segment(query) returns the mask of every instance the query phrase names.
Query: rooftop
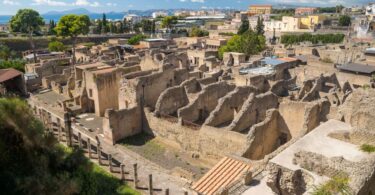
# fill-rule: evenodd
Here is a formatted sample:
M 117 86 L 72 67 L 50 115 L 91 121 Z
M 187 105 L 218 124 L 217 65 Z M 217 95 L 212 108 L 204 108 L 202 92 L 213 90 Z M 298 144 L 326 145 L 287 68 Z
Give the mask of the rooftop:
M 222 188 L 228 186 L 240 178 L 241 174 L 246 171 L 250 171 L 251 165 L 247 163 L 232 157 L 224 157 L 221 161 L 217 163 L 214 167 L 192 186 L 192 189 L 199 193 L 207 195 L 212 195 Z
M 371 65 L 355 63 L 348 63 L 346 64 L 341 66 L 337 66 L 337 69 L 345 71 L 348 71 L 357 73 L 370 74 L 375 73 L 375 66 Z
M 22 72 L 19 71 L 15 69 L 11 68 L 7 69 L 0 69 L 0 83 L 14 78 L 18 76 L 22 75 Z

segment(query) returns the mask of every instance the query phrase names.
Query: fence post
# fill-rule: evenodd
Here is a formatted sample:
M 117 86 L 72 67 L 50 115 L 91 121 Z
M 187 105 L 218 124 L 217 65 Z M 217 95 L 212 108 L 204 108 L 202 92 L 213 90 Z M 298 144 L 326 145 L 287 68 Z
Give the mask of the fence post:
M 70 147 L 72 147 L 73 143 L 72 145 L 72 138 L 71 123 L 70 113 L 69 112 L 65 112 L 64 115 L 64 120 L 66 133 L 66 137 L 67 145 Z
M 188 195 L 188 192 L 186 191 L 184 191 L 184 195 Z
M 79 148 L 82 148 L 82 137 L 80 131 L 78 134 L 78 142 Z
M 101 146 L 97 145 L 97 153 L 98 161 L 99 165 L 102 165 L 101 158 L 101 152 L 100 147 Z
M 124 183 L 125 179 L 125 166 L 126 165 L 122 164 L 120 166 L 121 170 L 120 168 L 121 172 L 121 181 L 123 181 Z
M 169 195 L 169 189 L 166 189 L 165 191 L 165 195 Z
M 138 180 L 137 167 L 137 163 L 135 163 L 134 165 L 133 163 L 134 173 L 134 185 L 136 189 L 138 186 Z
M 112 155 L 110 154 L 108 154 L 108 159 L 109 169 L 111 173 L 112 171 Z
M 149 174 L 149 194 L 152 195 L 153 195 L 153 191 L 152 180 L 152 174 Z
M 91 157 L 91 141 L 89 137 L 87 141 L 88 155 L 90 159 Z

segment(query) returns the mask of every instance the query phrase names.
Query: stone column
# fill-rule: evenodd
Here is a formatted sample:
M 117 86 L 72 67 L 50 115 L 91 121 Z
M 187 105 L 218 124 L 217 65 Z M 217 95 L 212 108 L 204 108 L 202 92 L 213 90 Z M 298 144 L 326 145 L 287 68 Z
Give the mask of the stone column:
M 152 180 L 152 174 L 150 174 L 149 177 L 149 194 L 152 195 L 153 195 L 153 191 Z
M 91 141 L 89 137 L 87 141 L 88 155 L 90 159 L 91 157 Z
M 124 183 L 125 179 L 125 165 L 123 164 L 120 165 L 121 177 L 121 181 L 123 181 Z
M 135 163 L 134 165 L 133 163 L 134 173 L 134 185 L 136 189 L 138 186 L 138 180 L 137 167 L 137 163 Z
M 108 160 L 109 168 L 110 172 L 114 171 L 112 169 L 112 155 L 110 154 L 108 154 Z
M 66 135 L 67 145 L 70 147 L 72 147 L 73 143 L 72 142 L 72 136 L 71 121 L 70 114 L 69 112 L 65 112 L 64 115 L 64 119 L 65 127 Z
M 165 189 L 165 195 L 169 195 L 169 189 Z

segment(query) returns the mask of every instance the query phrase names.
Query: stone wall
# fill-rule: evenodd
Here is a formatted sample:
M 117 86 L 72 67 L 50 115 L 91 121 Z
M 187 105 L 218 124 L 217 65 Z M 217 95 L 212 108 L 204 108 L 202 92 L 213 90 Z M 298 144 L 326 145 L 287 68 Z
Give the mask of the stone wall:
M 279 112 L 275 108 L 267 111 L 265 120 L 251 127 L 248 135 L 248 149 L 243 153 L 243 157 L 245 157 L 254 160 L 260 160 L 266 155 L 272 152 L 277 149 L 280 145 L 285 144 L 282 142 L 290 140 L 290 135 L 289 130 L 281 116 Z M 281 140 L 282 133 L 286 134 L 284 138 L 285 140 Z
M 118 141 L 127 137 L 140 133 L 142 130 L 142 115 L 140 107 L 133 107 L 135 108 L 119 110 L 107 109 L 104 116 L 103 123 L 103 132 L 105 140 L 110 143 L 114 144 Z
M 207 126 L 203 126 L 198 130 L 192 129 L 186 126 L 183 126 L 177 121 L 177 117 L 175 121 L 157 117 L 151 112 L 150 112 L 145 109 L 145 115 L 147 119 L 148 127 L 148 131 L 157 137 L 162 138 L 165 142 L 179 147 L 187 152 L 198 153 L 202 156 L 214 160 L 218 160 L 227 155 L 238 153 L 240 151 L 242 151 L 246 144 L 246 136 L 242 134 L 235 132 L 223 131 L 219 129 L 212 127 Z
M 277 108 L 279 103 L 278 101 L 278 97 L 271 92 L 266 93 L 255 96 L 255 94 L 251 94 L 245 102 L 242 107 L 238 114 L 235 116 L 233 121 L 230 125 L 229 128 L 230 131 L 235 131 L 240 132 L 248 130 L 250 127 L 264 120 L 266 116 L 266 111 L 269 109 L 273 108 Z
M 189 102 L 185 89 L 183 86 L 177 86 L 169 88 L 168 89 L 161 93 L 156 104 L 155 109 L 155 114 L 158 115 L 176 115 L 179 108 L 186 106 Z
M 225 96 L 219 100 L 219 102 L 215 109 L 211 112 L 210 116 L 206 119 L 205 125 L 212 126 L 229 125 L 232 120 L 233 120 L 235 115 L 239 112 L 242 107 L 243 104 L 251 93 L 256 93 L 256 89 L 252 87 L 244 86 L 246 87 L 236 87 L 236 89 Z
M 219 82 L 217 83 L 211 84 L 207 86 L 199 93 L 197 98 L 192 102 L 191 102 L 186 106 L 178 110 L 178 114 L 179 118 L 186 121 L 203 123 L 208 116 L 209 116 L 210 112 L 214 110 L 218 103 L 218 100 L 232 90 L 236 87 L 225 82 Z

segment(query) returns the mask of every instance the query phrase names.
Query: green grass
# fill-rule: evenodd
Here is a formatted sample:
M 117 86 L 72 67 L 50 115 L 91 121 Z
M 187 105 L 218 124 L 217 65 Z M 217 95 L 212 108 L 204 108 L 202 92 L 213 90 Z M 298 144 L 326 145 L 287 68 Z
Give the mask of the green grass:
M 131 149 L 136 150 L 141 153 L 141 155 L 148 159 L 153 159 L 153 157 L 162 156 L 166 152 L 166 148 L 158 143 L 154 138 L 154 137 L 145 133 L 141 133 L 124 139 L 119 142 L 126 147 Z
M 133 189 L 127 185 L 122 183 L 119 179 L 113 176 L 98 165 L 94 164 L 93 166 L 94 178 L 97 183 L 101 186 L 99 190 L 98 194 L 102 194 L 125 195 L 141 195 L 141 193 Z
M 375 146 L 367 144 L 362 144 L 364 145 L 361 145 L 360 149 L 365 152 L 370 153 L 371 153 L 375 152 Z
M 334 195 L 338 194 L 343 195 L 347 195 L 351 194 L 351 190 L 349 186 L 349 178 L 346 176 L 336 176 L 329 180 L 328 182 L 317 187 L 315 189 L 312 193 L 312 195 Z

